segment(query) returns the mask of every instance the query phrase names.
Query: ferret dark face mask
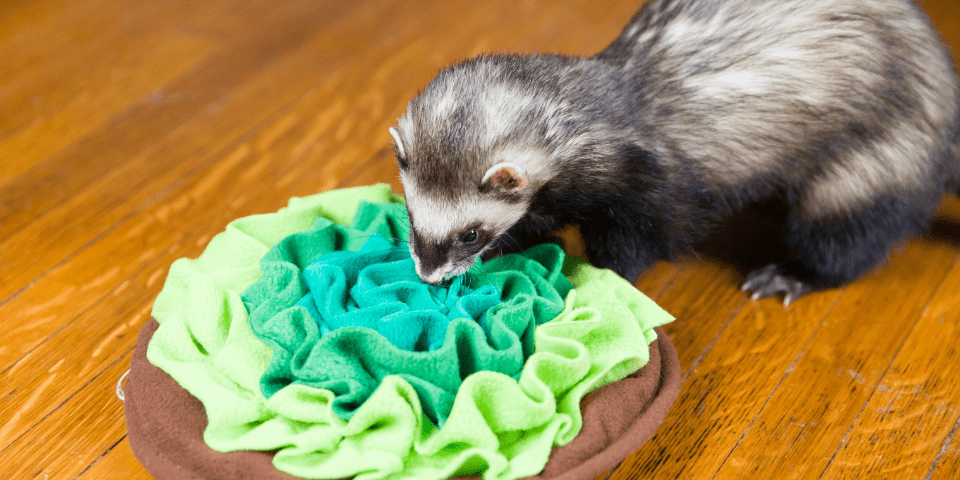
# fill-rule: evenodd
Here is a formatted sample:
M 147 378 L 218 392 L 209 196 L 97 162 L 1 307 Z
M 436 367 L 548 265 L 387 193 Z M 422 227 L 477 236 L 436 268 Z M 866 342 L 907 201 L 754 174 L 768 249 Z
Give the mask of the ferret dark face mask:
M 400 132 L 394 128 L 390 128 L 394 138 L 410 223 L 410 249 L 418 275 L 425 283 L 438 284 L 445 279 L 460 275 L 469 270 L 479 256 L 496 244 L 498 239 L 525 215 L 527 207 L 520 193 L 528 187 L 529 182 L 523 168 L 509 163 L 500 163 L 491 167 L 481 176 L 472 181 L 472 185 L 453 195 L 434 185 L 425 185 L 430 179 L 419 174 L 410 151 L 405 148 Z

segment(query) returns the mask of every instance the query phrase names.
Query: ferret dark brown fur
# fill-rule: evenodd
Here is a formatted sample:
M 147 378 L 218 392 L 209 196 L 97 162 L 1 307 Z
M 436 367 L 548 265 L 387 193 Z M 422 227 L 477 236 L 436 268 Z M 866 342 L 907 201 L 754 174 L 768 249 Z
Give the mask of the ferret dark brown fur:
M 506 247 L 513 251 L 544 239 L 566 223 L 579 225 L 590 261 L 632 281 L 654 261 L 685 253 L 732 213 L 754 202 L 776 197 L 789 207 L 782 235 L 796 255 L 749 274 L 744 286 L 760 297 L 783 294 L 787 303 L 806 293 L 851 282 L 880 262 L 894 243 L 928 227 L 944 191 L 960 191 L 960 93 L 951 57 L 927 18 L 911 0 L 653 0 L 644 5 L 610 46 L 590 58 L 550 55 L 482 55 L 443 70 L 411 103 L 392 131 L 411 223 L 410 247 L 421 279 L 434 284 L 466 270 L 479 255 Z

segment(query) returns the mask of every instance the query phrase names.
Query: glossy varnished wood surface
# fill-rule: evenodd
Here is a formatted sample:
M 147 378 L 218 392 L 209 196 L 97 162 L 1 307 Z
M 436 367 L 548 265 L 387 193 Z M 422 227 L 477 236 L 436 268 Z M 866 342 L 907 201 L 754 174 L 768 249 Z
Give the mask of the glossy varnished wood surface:
M 420 2 L 411 0 L 318 1 L 42 0 L 0 3 L 0 399 L 0 478 L 150 478 L 129 451 L 121 402 L 113 390 L 128 366 L 137 331 L 145 322 L 172 260 L 195 255 L 233 218 L 278 210 L 289 198 L 340 187 L 387 182 L 400 192 L 387 131 L 408 100 L 444 65 L 482 52 L 537 51 L 590 54 L 613 39 L 640 1 L 533 0 Z M 883 267 L 846 288 L 811 295 L 785 309 L 775 300 L 750 301 L 737 288 L 744 274 L 742 264 L 709 254 L 654 266 L 636 284 L 679 319 L 666 329 L 678 348 L 684 378 L 678 401 L 653 440 L 604 477 L 616 479 L 651 478 L 958 478 L 960 458 L 960 199 L 947 198 L 932 232 L 898 247 Z M 928 0 L 923 4 L 955 51 L 960 51 L 960 6 L 953 0 Z

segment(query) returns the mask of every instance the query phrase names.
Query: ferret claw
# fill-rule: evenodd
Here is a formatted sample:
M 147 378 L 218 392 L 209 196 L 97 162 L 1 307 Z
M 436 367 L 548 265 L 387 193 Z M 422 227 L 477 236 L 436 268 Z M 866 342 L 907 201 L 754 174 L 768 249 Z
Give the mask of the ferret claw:
M 789 293 L 783 296 L 783 306 L 785 307 L 789 307 L 791 302 L 792 302 L 796 299 Z
M 785 307 L 812 290 L 808 285 L 788 274 L 783 273 L 778 264 L 771 264 L 749 273 L 740 290 L 745 291 L 752 291 L 751 300 L 771 297 L 783 294 Z

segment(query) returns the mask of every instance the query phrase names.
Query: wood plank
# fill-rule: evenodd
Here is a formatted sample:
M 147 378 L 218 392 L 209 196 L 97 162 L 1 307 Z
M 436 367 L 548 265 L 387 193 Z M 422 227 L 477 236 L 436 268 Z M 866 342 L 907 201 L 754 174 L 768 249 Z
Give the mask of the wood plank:
M 62 265 L 10 301 L 0 306 L 0 317 L 11 319 L 10 333 L 21 341 L 0 346 L 0 360 L 13 366 L 0 373 L 0 417 L 10 419 L 0 427 L 0 439 L 11 441 L 32 426 L 30 413 L 42 416 L 56 408 L 72 387 L 71 383 L 51 381 L 46 372 L 56 368 L 61 379 L 86 379 L 104 363 L 113 361 L 111 355 L 132 347 L 135 333 L 149 316 L 152 300 L 160 291 L 169 264 L 176 258 L 198 254 L 209 239 L 231 220 L 236 210 L 253 210 L 274 188 L 265 182 L 246 188 L 232 180 L 250 169 L 262 170 L 258 163 L 269 162 L 269 158 L 243 154 L 251 150 L 247 143 L 237 147 L 231 161 L 220 164 L 220 169 L 184 183 L 185 189 L 179 198 L 195 198 L 211 191 L 232 194 L 234 201 L 220 209 L 206 208 L 205 204 L 182 201 L 173 205 L 157 204 L 140 216 L 119 226 L 97 243 Z M 114 259 L 115 263 L 105 274 L 100 267 L 104 258 Z M 61 292 L 53 301 L 38 302 L 49 291 Z M 295 144 L 299 137 L 275 138 L 280 144 Z M 331 173 L 331 178 L 338 178 L 350 172 L 346 171 Z M 25 400 L 26 392 L 35 392 L 36 399 Z M 334 163 L 336 168 L 349 168 L 343 163 Z M 258 136 L 249 141 L 255 144 L 264 137 Z M 79 313 L 75 318 L 69 316 L 70 311 Z M 117 287 L 117 278 L 126 279 Z
M 399 113 L 416 88 L 430 77 L 421 70 L 416 83 L 400 88 L 384 81 L 407 77 L 412 59 L 428 57 L 435 44 L 443 41 L 443 32 L 430 42 L 414 42 L 392 31 L 391 44 L 358 58 L 353 68 L 343 62 L 342 52 L 324 52 L 323 45 L 349 45 L 362 50 L 371 37 L 362 26 L 376 16 L 395 18 L 398 22 L 429 22 L 419 14 L 391 4 L 393 9 L 351 12 L 356 18 L 343 19 L 325 10 L 322 20 L 333 23 L 325 30 L 318 25 L 307 25 L 307 30 L 323 30 L 323 34 L 286 63 L 270 64 L 271 73 L 257 76 L 229 96 L 231 103 L 221 105 L 226 90 L 238 88 L 234 83 L 254 75 L 263 64 L 248 65 L 241 59 L 281 54 L 262 50 L 269 37 L 244 39 L 245 45 L 227 52 L 189 77 L 165 88 L 164 96 L 185 99 L 175 104 L 144 105 L 108 126 L 94 138 L 59 152 L 12 184 L 0 189 L 0 201 L 9 207 L 0 211 L 0 239 L 0 263 L 14 265 L 15 278 L 0 288 L 0 300 L 16 292 L 11 285 L 25 284 L 126 215 L 157 195 L 191 169 L 210 168 L 209 152 L 215 152 L 263 118 L 260 112 L 271 112 L 311 86 L 334 87 L 336 94 L 326 91 L 327 98 L 360 108 L 371 108 L 370 114 L 389 125 L 394 115 L 385 116 L 386 111 Z M 342 157 L 322 158 L 311 154 L 308 158 L 278 159 L 277 167 L 287 167 L 298 160 L 323 162 L 354 161 L 349 150 Z M 38 254 L 26 261 L 14 249 L 16 245 L 37 245 Z M 56 184 L 61 187 L 38 199 L 29 194 L 39 185 Z M 334 135 L 335 142 L 344 140 L 350 125 L 343 122 Z M 449 46 L 475 42 L 476 36 L 460 33 L 460 42 L 443 43 Z M 359 82 L 348 75 L 371 71 L 370 80 Z M 387 144 L 386 128 L 378 128 L 375 138 Z M 313 139 L 305 138 L 303 148 L 311 147 L 322 132 L 316 132 Z M 198 128 L 213 130 L 203 138 L 194 138 Z M 147 151 L 128 151 L 141 143 L 152 145 Z M 300 20 L 305 12 L 293 10 L 287 16 Z M 444 64 L 461 57 L 462 46 Z M 314 191 L 330 187 L 334 182 L 327 180 L 326 185 L 316 185 Z M 296 79 L 296 84 L 277 83 L 277 79 Z M 287 32 L 289 25 L 274 25 L 274 29 Z M 78 206 L 92 204 L 100 206 L 96 211 Z M 241 126 L 233 121 L 238 118 L 246 119 Z M 214 113 L 209 112 L 211 104 L 217 106 Z M 605 33 L 611 39 L 616 30 Z
M 2 288 L 34 284 L 15 298 L 0 305 L 0 311 L 19 319 L 14 328 L 22 342 L 0 346 L 0 368 L 4 368 L 27 352 L 58 326 L 60 307 L 66 303 L 81 311 L 113 284 L 104 275 L 124 278 L 132 273 L 131 269 L 177 243 L 185 243 L 172 255 L 163 257 L 168 263 L 179 256 L 197 255 L 203 243 L 235 217 L 275 210 L 286 203 L 286 194 L 303 195 L 337 186 L 337 180 L 350 174 L 357 158 L 363 158 L 377 145 L 387 145 L 387 121 L 381 120 L 379 125 L 362 122 L 371 112 L 361 108 L 345 111 L 346 102 L 329 100 L 344 84 L 344 77 L 335 74 L 334 79 L 316 87 L 282 112 L 270 116 L 255 127 L 259 132 L 245 139 L 242 132 L 230 132 L 238 138 L 231 141 L 231 135 L 222 135 L 224 146 L 199 159 L 195 153 L 192 164 L 207 167 L 192 171 L 193 176 L 168 179 L 174 185 L 159 196 L 155 191 L 128 191 L 128 200 L 112 216 L 120 220 L 132 210 L 139 216 L 135 225 L 126 222 L 106 227 L 122 231 L 101 233 L 98 249 L 47 272 L 48 280 L 34 280 L 36 275 L 51 263 L 68 256 L 92 233 L 66 230 L 61 236 L 73 236 L 70 243 L 59 236 L 43 237 L 51 229 L 44 221 L 32 224 L 26 237 L 19 235 L 9 241 L 13 244 L 30 244 L 41 248 L 50 262 L 19 256 L 16 249 L 0 250 L 0 258 L 12 266 L 11 282 Z M 74 196 L 56 217 L 77 219 L 85 214 L 69 215 L 82 205 L 110 203 L 104 196 L 113 196 L 116 180 L 97 183 L 97 191 Z M 341 144 L 317 143 L 318 137 L 344 135 Z M 185 213 L 177 225 L 167 221 L 186 207 L 201 211 Z M 376 126 L 383 141 L 372 145 L 367 140 Z M 88 217 L 114 221 L 103 211 L 85 213 Z M 211 209 L 207 206 L 221 203 L 220 198 L 231 198 L 227 208 Z M 105 257 L 118 262 L 114 268 L 104 269 L 101 264 Z M 374 87 L 369 84 L 357 83 L 360 97 Z M 61 292 L 55 301 L 42 301 L 49 291 Z M 262 105 L 245 103 L 235 106 L 236 110 L 257 108 Z M 159 154 L 144 160 L 144 164 L 162 162 Z M 199 229 L 195 236 L 184 240 L 183 235 L 193 229 Z M 391 169 L 380 173 L 394 179 L 397 170 Z M 267 79 L 245 88 L 262 89 Z M 155 186 L 162 187 L 164 176 L 154 179 Z M 302 64 L 294 62 L 290 72 L 299 71 Z M 186 128 L 181 134 L 183 138 L 194 135 Z M 139 207 L 130 204 L 141 199 L 146 203 Z M 84 294 L 88 301 L 78 301 L 76 295 Z M 163 204 L 163 198 L 174 199 L 172 204 Z M 257 97 L 245 92 L 241 99 Z M 123 264 L 126 259 L 135 260 L 131 265 Z M 145 237 L 144 231 L 159 233 Z
M 116 397 L 115 388 L 117 382 L 128 368 L 132 349 L 123 353 L 112 363 L 85 384 L 73 384 L 74 394 L 52 413 L 43 417 L 43 427 L 32 428 L 20 436 L 0 452 L 0 478 L 18 479 L 35 478 L 74 478 L 122 439 L 127 431 L 123 415 L 123 403 Z M 58 432 L 54 436 L 49 432 Z
M 681 267 L 676 263 L 662 261 L 658 261 L 639 277 L 635 285 L 639 291 L 651 298 L 657 300 L 662 297 L 669 287 L 676 279 L 679 274 Z
M 290 197 L 338 187 L 387 181 L 400 191 L 386 130 L 411 96 L 443 66 L 476 53 L 495 51 L 552 51 L 589 54 L 609 43 L 637 7 L 640 0 L 616 0 L 599 8 L 588 0 L 453 1 L 428 4 L 417 0 L 280 2 L 156 0 L 113 3 L 102 0 L 41 0 L 34 2 L 0 2 L 0 175 L 0 244 L 0 312 L 7 340 L 0 348 L 0 478 L 150 478 L 131 455 L 114 386 L 171 260 L 196 254 L 231 218 L 278 209 Z M 960 252 L 960 199 L 947 198 L 932 233 L 897 250 L 889 266 L 845 289 L 811 296 L 785 310 L 775 300 L 752 302 L 736 289 L 750 265 L 739 261 L 744 252 L 715 256 L 738 242 L 718 243 L 704 257 L 657 264 L 635 284 L 679 317 L 668 329 L 680 352 L 685 378 L 677 404 L 655 438 L 615 470 L 609 478 L 764 478 L 863 475 L 952 479 L 960 475 L 960 448 L 956 372 L 958 306 L 948 292 L 956 287 L 957 256 Z M 960 4 L 952 0 L 922 1 L 956 51 L 960 50 Z M 891 327 L 882 316 L 903 316 L 906 326 Z
M 81 480 L 152 480 L 153 476 L 137 461 L 130 447 L 128 437 L 124 436 L 124 438 L 75 478 Z
M 182 12 L 185 19 L 195 19 L 222 14 L 225 2 L 191 2 L 163 0 L 143 9 L 125 10 L 122 4 L 107 1 L 69 4 L 66 12 L 48 17 L 34 28 L 23 29 L 0 41 L 0 78 L 4 78 L 4 88 L 0 90 L 0 183 L 10 179 L 57 150 L 94 130 L 119 109 L 126 109 L 139 102 L 152 101 L 151 92 L 190 69 L 214 51 L 215 43 L 201 32 L 195 31 L 196 19 L 178 29 L 155 20 L 158 10 L 170 9 Z M 55 62 L 37 62 L 58 56 L 63 58 Z M 114 23 L 116 28 L 104 29 L 104 22 Z
M 78 391 L 79 387 L 91 381 L 133 348 L 138 330 L 149 318 L 150 304 L 147 298 L 153 298 L 162 286 L 157 280 L 162 277 L 147 269 L 141 271 L 139 277 L 127 282 L 63 327 L 59 332 L 39 345 L 13 366 L 0 374 L 0 416 L 5 420 L 0 426 L 0 449 L 7 449 L 39 424 L 44 422 Z M 131 291 L 143 292 L 144 297 L 130 295 Z M 157 272 L 161 272 L 163 267 L 155 267 Z
M 935 480 L 951 480 L 960 476 L 960 427 L 960 419 L 951 429 L 931 469 L 928 478 Z M 947 197 L 939 213 L 932 236 L 941 241 L 960 246 L 960 198 L 954 197 Z M 953 17 L 957 27 L 953 30 L 956 38 L 960 40 L 960 11 L 957 16 Z M 937 386 L 938 390 L 942 390 L 942 384 Z M 956 9 L 960 10 L 960 5 L 956 5 Z M 949 290 L 944 291 L 949 295 Z M 958 43 L 955 39 L 954 44 Z
M 960 421 L 953 427 L 949 441 L 945 443 L 937 459 L 936 463 L 931 469 L 928 479 L 933 480 L 955 480 L 960 474 L 960 434 Z
M 296 128 L 267 128 L 227 152 L 215 169 L 193 177 L 181 179 L 180 188 L 169 193 L 172 198 L 214 200 L 211 192 L 233 199 L 230 204 L 217 209 L 208 209 L 205 203 L 180 201 L 172 205 L 157 204 L 143 211 L 134 222 L 124 222 L 68 262 L 55 268 L 29 288 L 0 307 L 0 313 L 16 320 L 13 333 L 22 340 L 16 344 L 3 346 L 0 350 L 0 364 L 17 363 L 3 375 L 9 378 L 25 378 L 27 383 L 6 382 L 10 391 L 35 389 L 38 376 L 33 374 L 49 367 L 42 360 L 76 341 L 74 336 L 81 336 L 87 348 L 110 351 L 120 348 L 108 337 L 114 332 L 128 327 L 114 319 L 127 316 L 122 312 L 101 312 L 98 306 L 94 307 L 95 315 L 85 315 L 63 327 L 57 336 L 40 344 L 49 332 L 61 326 L 63 304 L 82 311 L 98 303 L 115 278 L 124 278 L 149 299 L 156 294 L 162 269 L 176 257 L 197 255 L 202 244 L 234 217 L 252 213 L 268 198 L 277 194 L 275 183 L 260 182 L 248 187 L 233 180 L 253 170 L 265 178 L 288 177 L 283 187 L 308 193 L 313 186 L 309 177 L 303 178 L 310 164 L 300 166 L 302 176 L 290 176 L 275 166 L 270 151 L 286 151 L 304 143 L 301 132 L 323 133 L 327 131 L 310 124 Z M 316 112 L 317 118 L 329 129 L 343 130 L 328 119 L 335 117 L 349 125 L 364 125 L 353 118 L 363 118 L 367 111 L 339 112 L 335 116 L 322 112 L 326 95 L 309 95 L 293 108 L 298 111 Z M 334 179 L 349 177 L 352 160 L 364 152 L 360 144 L 334 152 L 314 151 L 315 156 L 334 158 L 319 171 L 323 178 Z M 143 321 L 143 299 L 128 304 L 123 298 L 110 300 L 113 307 L 139 312 L 133 321 Z M 41 410 L 54 408 L 63 392 L 47 392 Z M 16 434 L 30 425 L 11 422 L 4 426 L 6 434 Z M 44 293 L 53 289 L 62 292 L 54 302 L 38 302 Z M 116 265 L 105 274 L 97 266 L 105 258 L 115 259 Z M 82 376 L 90 366 L 72 365 L 71 375 Z M 288 116 L 282 116 L 274 122 L 280 126 L 289 125 Z M 366 138 L 373 133 L 366 131 L 346 137 Z M 0 403 L 0 412 L 10 412 L 12 408 Z M 392 175 L 395 179 L 395 167 L 390 159 Z M 173 242 L 164 252 L 161 246 Z M 386 133 L 386 123 L 379 130 Z M 99 342 L 109 342 L 106 349 Z M 251 152 L 265 152 L 257 156 Z
M 740 273 L 726 265 L 704 259 L 697 261 L 687 258 L 683 258 L 671 265 L 657 264 L 638 281 L 641 289 L 660 290 L 654 297 L 660 306 L 676 317 L 675 321 L 663 327 L 677 348 L 683 378 L 680 392 L 685 392 L 687 388 L 687 377 L 697 371 L 701 359 L 711 350 L 717 337 L 725 331 L 732 316 L 744 306 L 747 297 L 737 288 L 741 280 Z M 645 459 L 655 459 L 657 465 L 671 456 L 672 445 L 663 446 L 657 443 L 664 431 L 672 429 L 682 422 L 684 409 L 678 401 L 664 420 L 657 434 L 639 450 L 625 459 L 611 474 L 610 479 L 632 478 L 642 471 L 638 466 Z M 652 280 L 648 287 L 642 284 Z
M 60 384 L 42 384 L 43 374 L 53 361 L 59 361 L 58 352 L 116 352 L 132 346 L 130 333 L 146 320 L 153 299 L 159 291 L 168 266 L 176 258 L 199 255 L 208 240 L 234 218 L 255 212 L 263 203 L 263 199 L 278 194 L 271 182 L 259 182 L 249 186 L 234 180 L 251 171 L 268 172 L 272 156 L 252 154 L 256 146 L 270 143 L 272 149 L 287 150 L 301 143 L 302 137 L 295 131 L 279 136 L 275 130 L 267 129 L 233 148 L 215 170 L 183 180 L 172 198 L 191 199 L 220 193 L 234 199 L 219 209 L 206 208 L 207 203 L 182 201 L 172 204 L 157 203 L 139 215 L 119 225 L 98 242 L 56 268 L 0 308 L 0 315 L 11 320 L 10 333 L 21 341 L 0 346 L 0 364 L 13 366 L 0 374 L 0 416 L 13 419 L 0 427 L 0 438 L 13 437 L 32 425 L 18 421 L 25 416 L 16 407 L 23 399 L 17 392 L 35 391 L 43 385 L 50 389 L 28 407 L 36 414 L 56 407 L 69 390 L 59 390 Z M 98 365 L 83 357 L 67 363 L 63 373 L 66 378 L 83 378 Z M 333 162 L 318 171 L 329 179 L 350 177 L 353 163 Z M 396 177 L 394 161 L 377 152 L 376 163 L 359 162 L 362 169 L 384 174 L 387 160 Z M 311 177 L 297 176 L 288 184 L 292 189 L 308 190 L 312 184 Z M 42 301 L 49 291 L 61 292 L 53 301 Z M 106 257 L 115 263 L 105 272 L 101 264 Z M 304 107 L 311 111 L 319 111 L 319 105 L 309 104 Z M 76 319 L 63 317 L 70 311 L 79 313 Z M 287 201 L 279 198 L 274 210 Z M 116 287 L 118 279 L 124 279 L 120 289 Z M 322 96 L 308 98 L 320 103 Z M 109 362 L 111 358 L 105 357 L 98 361 Z M 49 331 L 57 335 L 48 338 Z
M 68 0 L 46 0 L 42 2 L 8 1 L 0 3 L 0 42 L 4 42 L 21 31 L 35 27 L 37 24 L 51 21 L 54 17 L 53 13 L 60 13 L 67 10 L 66 5 L 73 3 Z
M 949 393 L 960 390 L 960 278 L 960 263 L 956 263 L 929 303 L 898 354 L 865 405 L 822 478 L 849 478 L 858 474 L 886 478 L 921 478 L 927 474 L 960 417 L 960 398 Z
M 274 2 L 265 11 L 241 12 L 259 21 L 262 27 L 250 33 L 240 21 L 240 28 L 222 32 L 223 40 L 241 43 L 225 50 L 185 78 L 163 86 L 161 105 L 142 105 L 118 122 L 104 127 L 95 138 L 44 162 L 45 167 L 31 173 L 32 181 L 24 181 L 0 191 L 0 201 L 9 206 L 0 213 L 0 239 L 74 193 L 109 170 L 116 157 L 125 159 L 139 152 L 117 151 L 120 147 L 147 144 L 194 114 L 209 122 L 249 118 L 251 113 L 263 111 L 265 105 L 247 105 L 243 112 L 224 112 L 211 120 L 203 109 L 222 110 L 223 94 L 256 70 L 271 67 L 270 84 L 260 86 L 258 93 L 302 92 L 306 85 L 322 84 L 329 68 L 353 77 L 341 85 L 345 93 L 365 75 L 377 85 L 367 98 L 377 102 L 399 86 L 403 96 L 393 98 L 396 108 L 389 118 L 399 115 L 404 104 L 440 67 L 489 48 L 527 51 L 540 50 L 561 50 L 564 46 L 573 53 L 595 51 L 612 39 L 633 10 L 632 2 L 621 1 L 618 8 L 606 9 L 602 18 L 587 17 L 581 35 L 565 35 L 559 42 L 557 33 L 578 19 L 566 18 L 567 25 L 556 25 L 520 35 L 498 23 L 486 8 L 463 1 L 421 11 L 393 2 L 357 2 L 340 17 L 339 8 L 284 7 Z M 500 10 L 509 18 L 536 21 L 545 16 L 557 23 L 557 12 L 534 2 L 504 5 L 515 9 Z M 293 31 L 319 35 L 320 39 L 301 51 L 294 69 L 270 64 L 278 56 L 303 41 Z M 63 186 L 47 198 L 26 202 L 22 197 L 38 184 L 53 183 Z M 146 175 L 135 175 L 152 164 L 144 161 L 115 178 L 154 178 L 158 172 L 149 169 Z M 208 131 L 209 138 L 176 138 L 163 143 L 187 144 L 194 148 L 221 136 Z M 187 158 L 189 150 L 167 152 L 155 159 L 163 166 Z M 394 20 L 379 36 L 370 34 L 369 24 L 381 17 Z M 485 21 L 465 29 L 450 20 L 461 14 Z M 349 62 L 363 62 L 363 67 L 383 65 L 386 69 L 348 67 Z M 98 152 L 99 157 L 91 160 L 81 156 L 87 149 Z M 605 20 L 604 28 L 592 28 L 591 20 Z M 360 51 L 363 55 L 346 61 L 344 57 Z M 275 103 L 285 103 L 284 98 L 267 98 Z M 178 99 L 177 106 L 169 105 L 169 99 Z M 60 171 L 66 166 L 72 169 L 68 174 Z M 421 68 L 410 68 L 410 64 L 420 64 Z M 233 96 L 245 96 L 242 92 L 233 92 Z
M 677 401 L 667 420 L 648 445 L 625 461 L 620 471 L 630 472 L 613 478 L 642 478 L 648 476 L 663 478 L 691 478 L 698 472 L 716 472 L 769 399 L 804 348 L 842 295 L 841 289 L 811 295 L 787 308 L 775 300 L 749 301 L 735 316 L 693 371 L 689 372 Z
M 674 280 L 657 300 L 660 306 L 676 317 L 676 321 L 664 326 L 664 330 L 671 338 L 677 349 L 681 368 L 685 378 L 708 350 L 736 313 L 747 301 L 746 295 L 737 288 L 740 281 L 740 274 L 727 266 L 705 260 L 695 263 L 687 259 L 677 261 L 680 266 Z
M 284 9 L 288 15 L 264 25 L 281 31 L 251 36 L 239 47 L 223 52 L 197 72 L 177 81 L 164 94 L 184 101 L 143 104 L 115 119 L 88 140 L 75 143 L 44 160 L 13 181 L 0 186 L 0 238 L 0 264 L 9 265 L 12 276 L 0 288 L 0 299 L 6 299 L 15 292 L 14 286 L 26 284 L 147 202 L 153 200 L 182 177 L 197 168 L 210 168 L 213 154 L 228 145 L 305 90 L 318 84 L 297 76 L 313 63 L 306 58 L 273 65 L 274 71 L 268 74 L 262 70 L 271 63 L 260 56 L 288 58 L 290 51 L 310 46 L 283 38 L 291 22 L 305 22 L 306 13 L 302 9 Z M 19 255 L 18 245 L 33 245 L 37 254 L 27 258 Z M 284 78 L 300 78 L 298 86 L 275 81 L 277 72 Z M 45 185 L 57 185 L 56 190 L 47 188 L 42 196 L 31 194 Z M 198 129 L 207 133 L 198 137 Z M 271 22 L 267 14 L 262 21 Z
M 717 478 L 805 478 L 823 472 L 870 395 L 877 388 L 893 357 L 902 347 L 907 334 L 914 326 L 957 257 L 957 248 L 923 238 L 909 243 L 893 254 L 888 265 L 850 285 L 804 349 L 717 473 Z M 878 303 L 877 298 L 893 300 Z
M 950 0 L 917 0 L 917 4 L 925 11 L 930 18 L 933 24 L 941 34 L 941 38 L 952 47 L 953 53 L 955 60 L 960 49 L 960 3 Z

